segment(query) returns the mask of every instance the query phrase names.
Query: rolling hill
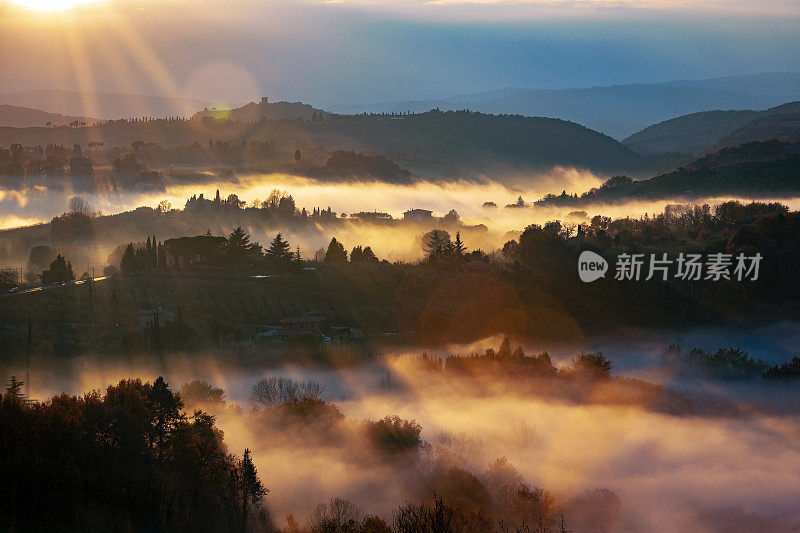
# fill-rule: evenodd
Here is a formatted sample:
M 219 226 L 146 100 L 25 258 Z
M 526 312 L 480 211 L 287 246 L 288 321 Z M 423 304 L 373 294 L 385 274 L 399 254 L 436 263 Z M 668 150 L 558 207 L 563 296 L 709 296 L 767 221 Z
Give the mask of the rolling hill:
M 635 181 L 625 176 L 618 176 L 610 179 L 602 186 L 587 192 L 577 198 L 568 195 L 550 196 L 538 202 L 537 205 L 579 206 L 597 203 L 613 203 L 634 200 L 677 199 L 693 200 L 711 197 L 744 196 L 755 198 L 770 198 L 800 194 L 800 143 L 782 143 L 776 140 L 764 142 L 752 142 L 733 147 L 728 147 L 706 155 L 685 166 L 646 180 Z
M 774 138 L 790 141 L 797 140 L 791 136 L 792 128 L 797 129 L 797 122 L 800 117 L 800 102 L 791 102 L 761 111 L 711 111 L 695 113 L 674 118 L 648 127 L 623 140 L 622 143 L 638 153 L 645 155 L 667 152 L 680 152 L 692 154 L 701 154 L 707 151 L 757 140 L 765 141 Z
M 197 111 L 206 107 L 211 107 L 211 103 L 196 99 L 138 95 L 134 94 L 94 92 L 80 92 L 49 89 L 0 94 L 0 104 L 40 109 L 50 113 L 79 116 L 87 115 L 106 120 L 137 117 L 149 117 L 190 116 Z
M 192 118 L 196 120 L 210 119 L 218 121 L 233 121 L 256 122 L 262 120 L 288 120 L 295 119 L 312 120 L 319 116 L 320 118 L 326 115 L 325 111 L 300 102 L 251 102 L 243 106 L 229 110 L 205 109 L 193 115 Z
M 0 104 L 0 127 L 29 128 L 29 127 L 56 126 L 68 125 L 74 122 L 84 122 L 87 124 L 92 124 L 98 121 L 98 119 L 78 116 L 68 116 L 55 113 L 50 113 L 37 109 Z
M 342 150 L 383 154 L 421 177 L 459 178 L 480 175 L 499 177 L 547 169 L 556 165 L 586 169 L 605 175 L 623 172 L 638 173 L 651 162 L 609 137 L 575 123 L 557 119 L 461 112 L 431 112 L 413 115 L 328 115 L 312 120 L 267 120 L 256 122 L 204 121 L 168 121 L 162 120 L 106 123 L 89 128 L 32 128 L 20 129 L 0 128 L 0 147 L 18 143 L 28 146 L 51 144 L 70 146 L 101 139 L 108 146 L 129 146 L 135 141 L 154 142 L 164 146 L 206 144 L 212 139 L 227 141 L 234 145 L 252 141 L 269 142 L 273 153 L 294 154 L 296 149 L 311 150 L 319 146 L 331 151 Z

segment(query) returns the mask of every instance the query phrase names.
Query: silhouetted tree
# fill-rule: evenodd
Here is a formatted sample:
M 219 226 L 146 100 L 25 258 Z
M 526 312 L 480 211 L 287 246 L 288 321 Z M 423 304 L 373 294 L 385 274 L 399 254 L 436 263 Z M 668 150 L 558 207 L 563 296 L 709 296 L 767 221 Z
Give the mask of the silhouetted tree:
M 290 263 L 294 257 L 290 249 L 290 244 L 282 238 L 282 234 L 278 233 L 271 243 L 266 253 L 267 257 L 274 266 L 284 266 Z
M 72 268 L 72 264 L 59 254 L 54 261 L 50 264 L 50 268 L 42 273 L 41 278 L 43 285 L 47 285 L 75 280 L 75 275 Z
M 340 263 L 347 262 L 347 253 L 343 245 L 334 237 L 330 242 L 325 256 L 325 262 L 330 263 Z

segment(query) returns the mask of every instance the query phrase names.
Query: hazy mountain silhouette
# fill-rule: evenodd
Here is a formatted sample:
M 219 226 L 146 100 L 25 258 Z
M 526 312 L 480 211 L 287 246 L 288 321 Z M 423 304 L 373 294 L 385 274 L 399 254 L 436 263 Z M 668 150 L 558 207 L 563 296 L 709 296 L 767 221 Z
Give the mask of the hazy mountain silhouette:
M 439 100 L 421 100 L 360 106 L 355 105 L 331 106 L 331 110 L 343 112 L 374 111 L 407 111 L 418 112 L 437 107 L 443 110 L 468 109 L 490 113 L 553 117 L 576 122 L 619 139 L 624 138 L 648 126 L 674 117 L 696 112 L 720 109 L 764 109 L 789 101 L 800 99 L 800 73 L 768 73 L 703 80 L 684 80 L 653 84 L 638 84 L 566 89 L 527 89 L 511 88 L 454 96 Z
M 92 116 L 101 119 L 113 119 L 137 117 L 154 117 L 189 116 L 201 109 L 212 106 L 209 102 L 195 99 L 139 95 L 135 94 L 67 91 L 54 89 L 21 92 L 0 94 L 0 104 L 4 104 L 39 109 L 51 113 L 79 116 Z
M 57 126 L 68 125 L 74 122 L 83 122 L 90 124 L 98 121 L 98 119 L 86 117 L 64 115 L 56 113 L 50 113 L 37 109 L 0 104 L 0 127 L 13 127 L 17 128 L 40 127 L 47 127 L 49 122 L 51 126 Z

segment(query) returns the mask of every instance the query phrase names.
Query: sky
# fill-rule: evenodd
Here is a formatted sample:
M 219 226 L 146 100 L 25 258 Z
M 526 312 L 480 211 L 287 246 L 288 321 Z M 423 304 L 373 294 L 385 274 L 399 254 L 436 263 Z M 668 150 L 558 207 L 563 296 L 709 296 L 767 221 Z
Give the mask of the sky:
M 215 102 L 239 103 L 267 95 L 275 100 L 304 101 L 318 106 L 433 98 L 508 87 L 561 88 L 706 78 L 743 74 L 800 71 L 800 0 L 773 1 L 709 0 L 702 2 L 674 0 L 349 0 L 310 1 L 202 0 L 99 1 L 73 5 L 88 0 L 0 0 L 0 92 L 55 88 L 194 97 Z

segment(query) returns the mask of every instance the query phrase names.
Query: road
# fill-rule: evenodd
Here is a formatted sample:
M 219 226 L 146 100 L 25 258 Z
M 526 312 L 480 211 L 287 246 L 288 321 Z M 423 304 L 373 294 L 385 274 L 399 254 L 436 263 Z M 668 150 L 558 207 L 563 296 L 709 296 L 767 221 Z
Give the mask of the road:
M 27 294 L 44 291 L 60 288 L 74 286 L 82 285 L 90 281 L 90 279 L 86 279 L 84 280 L 78 280 L 57 284 L 26 289 L 0 294 L 0 298 L 4 298 L 18 295 Z M 108 275 L 99 277 L 92 278 L 91 281 L 96 282 L 108 279 Z

